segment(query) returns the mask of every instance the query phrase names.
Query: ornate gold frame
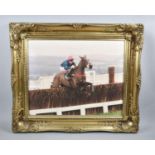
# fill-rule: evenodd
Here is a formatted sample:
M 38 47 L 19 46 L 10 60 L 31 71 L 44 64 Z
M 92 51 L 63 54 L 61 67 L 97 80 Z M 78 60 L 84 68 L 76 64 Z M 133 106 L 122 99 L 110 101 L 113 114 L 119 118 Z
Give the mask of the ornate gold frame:
M 138 130 L 139 117 L 138 100 L 138 96 L 140 88 L 141 83 L 140 60 L 143 42 L 143 29 L 144 29 L 142 24 L 79 24 L 81 23 L 73 24 L 44 24 L 22 23 L 10 23 L 10 44 L 12 51 L 12 68 L 11 77 L 12 81 L 13 101 L 13 120 L 12 126 L 13 132 L 32 132 L 53 131 L 76 132 L 98 131 L 121 132 L 137 132 Z M 123 110 L 123 118 L 104 118 L 100 116 L 47 116 L 30 116 L 28 113 L 28 73 L 27 69 L 28 64 L 27 59 L 27 41 L 30 39 L 87 39 L 85 40 L 93 39 L 116 40 L 120 39 L 125 41 L 124 74 L 124 95 L 123 99 L 124 103 Z

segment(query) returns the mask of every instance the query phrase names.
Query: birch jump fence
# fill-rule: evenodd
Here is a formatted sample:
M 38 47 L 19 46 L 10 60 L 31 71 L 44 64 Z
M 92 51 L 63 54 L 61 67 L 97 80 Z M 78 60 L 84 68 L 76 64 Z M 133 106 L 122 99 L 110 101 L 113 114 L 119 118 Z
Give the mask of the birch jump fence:
M 29 103 L 30 114 L 35 115 L 41 114 L 62 115 L 85 115 L 101 113 L 106 113 L 110 111 L 118 110 L 122 108 L 123 83 L 115 83 L 115 78 L 114 67 L 109 67 L 108 71 L 109 73 L 109 82 L 108 84 L 100 85 L 95 85 L 94 87 L 94 91 L 90 91 L 92 90 L 89 87 L 84 90 L 74 89 L 69 89 L 61 87 L 62 88 L 55 88 L 36 90 L 30 90 L 29 93 Z

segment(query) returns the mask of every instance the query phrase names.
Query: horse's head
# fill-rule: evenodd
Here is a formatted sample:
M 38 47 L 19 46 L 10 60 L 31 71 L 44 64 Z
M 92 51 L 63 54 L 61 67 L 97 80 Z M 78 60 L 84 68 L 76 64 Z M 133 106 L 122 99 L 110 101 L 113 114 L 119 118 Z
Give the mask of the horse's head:
M 85 68 L 86 68 L 92 69 L 93 67 L 93 66 L 90 62 L 86 57 L 87 56 L 81 57 L 83 56 L 80 56 L 81 60 L 81 65 Z

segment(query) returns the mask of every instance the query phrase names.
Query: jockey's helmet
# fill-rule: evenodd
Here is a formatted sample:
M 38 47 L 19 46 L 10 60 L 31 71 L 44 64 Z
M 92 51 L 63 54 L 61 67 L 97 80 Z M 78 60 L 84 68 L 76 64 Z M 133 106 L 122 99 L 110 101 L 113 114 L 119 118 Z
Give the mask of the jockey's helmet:
M 68 56 L 67 60 L 70 61 L 75 59 L 71 56 Z

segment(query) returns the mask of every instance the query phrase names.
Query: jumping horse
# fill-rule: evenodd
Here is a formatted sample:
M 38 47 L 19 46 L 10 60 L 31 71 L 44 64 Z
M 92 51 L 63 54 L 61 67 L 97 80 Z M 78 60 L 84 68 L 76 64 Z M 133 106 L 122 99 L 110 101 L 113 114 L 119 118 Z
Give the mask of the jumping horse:
M 72 74 L 73 75 L 72 78 L 68 79 L 65 78 L 65 72 L 60 72 L 54 76 L 53 82 L 51 86 L 53 89 L 53 87 L 55 88 L 62 87 L 75 89 L 78 88 L 83 89 L 87 87 L 87 86 L 91 86 L 91 87 L 93 91 L 92 83 L 86 82 L 86 78 L 85 71 L 86 68 L 92 69 L 93 66 L 86 57 L 87 56 L 81 57 L 79 58 L 81 59 L 78 65 L 73 69 Z

